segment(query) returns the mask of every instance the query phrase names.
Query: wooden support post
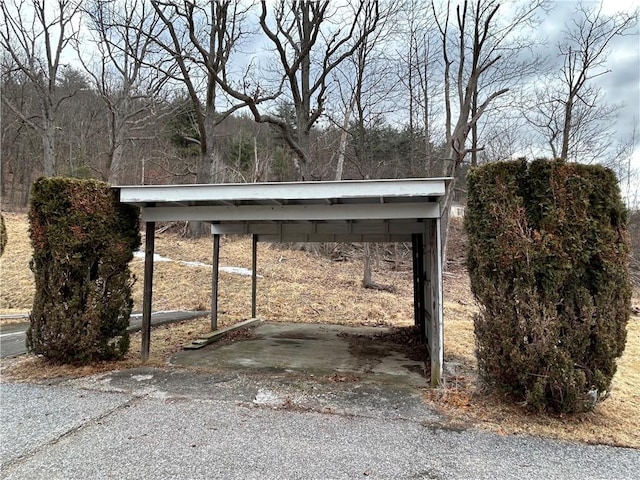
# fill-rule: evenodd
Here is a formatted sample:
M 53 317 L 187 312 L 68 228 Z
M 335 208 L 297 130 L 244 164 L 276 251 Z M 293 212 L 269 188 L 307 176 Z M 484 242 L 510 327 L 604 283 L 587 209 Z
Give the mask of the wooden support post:
M 431 318 L 430 352 L 431 368 L 431 386 L 438 386 L 442 384 L 444 380 L 443 374 L 444 354 L 444 341 L 443 318 L 442 258 L 441 254 L 442 250 L 440 231 L 441 225 L 441 219 L 432 220 L 429 235 L 430 278 L 429 295 L 429 302 L 428 306 Z
M 219 270 L 220 234 L 213 234 L 213 248 L 212 271 L 212 286 L 211 309 L 211 330 L 213 331 L 217 330 L 218 310 L 218 292 Z
M 418 255 L 418 248 L 419 234 L 412 234 L 412 264 L 413 282 L 414 304 L 414 326 L 420 326 L 420 314 L 419 314 L 421 306 L 419 290 L 418 279 L 419 272 Z
M 155 234 L 155 222 L 146 222 L 145 243 L 145 258 L 143 296 L 143 307 L 141 341 L 141 357 L 143 362 L 147 361 L 149 356 L 150 346 L 151 319 L 152 307 L 153 278 Z
M 426 307 L 425 284 L 424 251 L 424 234 L 412 234 L 414 270 L 413 276 L 414 278 L 414 307 L 415 323 L 419 328 L 421 338 L 424 342 L 427 338 L 426 323 Z
M 251 314 L 251 318 L 256 318 L 257 310 L 257 252 L 258 236 L 254 234 L 252 237 L 252 296 L 251 303 L 252 307 Z
M 423 283 L 422 285 L 424 293 L 424 306 L 426 319 L 425 332 L 427 341 L 430 342 L 433 331 L 433 313 L 431 309 L 432 297 L 432 292 L 431 288 L 434 281 L 431 268 L 432 266 L 432 255 L 431 235 L 434 233 L 433 228 L 433 221 L 431 220 L 425 222 L 425 233 L 423 237 L 422 248 L 422 259 Z

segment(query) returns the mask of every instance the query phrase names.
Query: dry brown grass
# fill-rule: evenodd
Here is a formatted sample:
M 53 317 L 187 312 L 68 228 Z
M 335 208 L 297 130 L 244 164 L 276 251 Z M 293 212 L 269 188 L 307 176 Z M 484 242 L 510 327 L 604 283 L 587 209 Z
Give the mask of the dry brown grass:
M 42 358 L 31 355 L 10 359 L 2 360 L 1 376 L 5 379 L 29 382 L 35 382 L 54 379 L 75 378 L 105 372 L 145 366 L 146 367 L 167 367 L 169 356 L 181 350 L 183 345 L 198 336 L 210 330 L 209 319 L 203 318 L 164 326 L 154 327 L 151 333 L 151 347 L 148 361 L 143 363 L 140 357 L 141 336 L 139 332 L 131 335 L 131 347 L 125 358 L 119 361 L 103 362 L 86 366 L 63 365 L 50 363 Z
M 283 249 L 276 245 L 260 244 L 258 251 L 258 316 L 272 320 L 306 322 L 377 325 L 410 325 L 413 310 L 410 275 L 405 271 L 385 271 L 384 283 L 394 283 L 398 293 L 381 292 L 359 288 L 362 266 L 360 262 L 336 262 L 323 256 Z M 211 268 L 186 266 L 175 262 L 160 262 L 154 270 L 154 310 L 183 309 L 209 309 L 211 294 Z M 235 321 L 250 317 L 251 311 L 251 277 L 221 272 L 219 286 L 219 318 Z M 156 238 L 156 252 L 166 258 L 211 264 L 212 248 L 210 239 L 186 240 L 171 234 L 162 234 Z M 245 237 L 224 237 L 220 252 L 220 265 L 251 268 L 251 242 Z M 138 279 L 143 277 L 143 260 L 133 260 L 131 268 Z M 142 282 L 138 281 L 133 292 L 136 308 L 141 308 Z
M 29 262 L 32 256 L 30 241 L 28 235 L 28 224 L 26 215 L 3 212 L 6 224 L 8 241 L 3 255 L 0 259 L 0 314 L 23 312 L 29 311 L 33 300 L 34 288 L 33 275 L 29 268 Z
M 524 433 L 585 442 L 640 447 L 640 318 L 633 315 L 629 324 L 627 347 L 620 361 L 610 397 L 589 414 L 566 416 L 532 414 L 504 399 L 483 392 L 478 386 L 474 353 L 473 316 L 477 309 L 469 289 L 468 277 L 461 267 L 445 274 L 445 364 L 452 369 L 443 388 L 426 390 L 425 398 L 430 405 L 446 413 L 453 424 L 474 425 L 503 433 Z M 260 244 L 258 258 L 258 316 L 270 320 L 367 325 L 411 325 L 413 320 L 411 275 L 408 269 L 397 271 L 381 267 L 374 280 L 395 286 L 396 293 L 363 289 L 360 285 L 362 265 L 359 260 L 336 262 L 322 256 Z M 26 311 L 30 308 L 33 292 L 33 281 L 28 266 L 30 252 L 25 215 L 5 214 L 10 242 L 0 262 L 0 313 Z M 154 310 L 209 309 L 211 287 L 211 268 L 190 267 L 170 261 L 156 265 L 154 288 Z M 142 366 L 139 356 L 140 335 L 133 335 L 131 351 L 124 360 L 81 368 L 51 365 L 41 359 L 28 356 L 2 362 L 2 375 L 7 378 L 27 380 L 87 375 L 99 372 Z M 208 331 L 208 318 L 152 329 L 151 357 L 146 365 L 166 367 L 168 357 L 197 335 Z M 232 324 L 250 316 L 250 278 L 222 273 L 220 283 L 220 326 Z M 209 239 L 186 240 L 172 234 L 162 234 L 156 238 L 156 250 L 160 255 L 176 260 L 211 263 L 211 243 Z M 220 265 L 250 268 L 250 241 L 244 237 L 223 238 Z M 134 259 L 132 269 L 139 279 L 134 292 L 136 308 L 141 309 L 143 263 Z M 634 297 L 634 305 L 640 304 L 640 298 Z
M 405 271 L 384 271 L 383 283 L 393 283 L 397 293 L 382 292 L 360 288 L 362 266 L 360 262 L 336 262 L 322 256 L 284 249 L 274 245 L 260 244 L 258 256 L 258 317 L 287 321 L 376 325 L 410 325 L 413 312 L 410 275 Z M 31 255 L 26 214 L 5 214 L 9 240 L 5 254 L 0 260 L 0 313 L 28 312 L 34 295 L 33 276 L 28 266 Z M 197 310 L 210 308 L 211 288 L 211 267 L 193 267 L 174 262 L 158 262 L 154 270 L 154 310 Z M 220 321 L 238 321 L 251 315 L 251 290 L 249 277 L 221 272 L 219 288 L 219 307 Z M 210 239 L 186 240 L 174 234 L 163 234 L 156 237 L 156 254 L 178 261 L 187 261 L 211 264 L 212 248 Z M 251 245 L 248 239 L 241 237 L 226 237 L 222 240 L 220 265 L 251 268 Z M 130 266 L 137 279 L 134 289 L 134 309 L 142 310 L 143 260 L 134 258 Z

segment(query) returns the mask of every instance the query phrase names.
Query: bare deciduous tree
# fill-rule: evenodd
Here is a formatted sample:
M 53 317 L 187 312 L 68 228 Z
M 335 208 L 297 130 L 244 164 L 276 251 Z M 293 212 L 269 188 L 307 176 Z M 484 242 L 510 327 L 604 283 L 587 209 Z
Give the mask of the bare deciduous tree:
M 28 126 L 40 134 L 43 146 L 43 159 L 42 172 L 47 176 L 52 176 L 58 173 L 55 142 L 57 125 L 57 115 L 61 104 L 76 92 L 61 93 L 57 84 L 62 69 L 66 67 L 62 59 L 63 52 L 77 36 L 78 32 L 75 22 L 79 12 L 79 3 L 72 0 L 58 0 L 53 4 L 44 0 L 16 0 L 12 2 L 8 0 L 0 3 L 0 13 L 2 17 L 0 24 L 0 44 L 11 59 L 11 65 L 23 74 L 34 89 L 38 103 L 38 112 L 34 114 L 24 111 L 7 96 L 2 96 L 3 103 Z
M 10 108 L 0 108 L 0 125 L 1 129 L 0 144 L 0 157 L 2 172 L 1 178 L 2 184 L 2 201 L 4 205 L 25 207 L 28 203 L 29 188 L 34 177 L 41 174 L 42 168 L 38 166 L 42 157 L 42 140 L 38 132 L 26 124 L 21 118 L 27 113 L 37 109 L 32 94 L 33 89 L 27 78 L 13 65 L 9 57 L 5 52 L 2 57 L 2 75 L 0 89 L 4 101 L 9 100 L 22 115 L 16 115 Z
M 437 45 L 436 26 L 428 4 L 420 1 L 413 0 L 406 6 L 407 24 L 402 31 L 402 37 L 398 44 L 398 55 L 400 59 L 399 74 L 399 82 L 406 94 L 408 110 L 408 129 L 412 144 L 410 164 L 417 160 L 419 171 L 428 176 L 439 175 L 442 169 L 437 164 L 440 159 L 435 156 L 434 145 L 438 140 L 439 121 L 437 117 L 441 114 L 439 102 L 442 83 L 438 74 L 439 69 Z
M 109 182 L 116 183 L 121 172 L 126 143 L 138 139 L 149 123 L 157 121 L 161 116 L 157 100 L 163 87 L 170 79 L 171 75 L 158 75 L 157 64 L 163 61 L 154 50 L 155 44 L 149 36 L 141 33 L 156 31 L 159 19 L 144 0 L 92 0 L 85 3 L 83 10 L 86 15 L 88 28 L 92 35 L 90 41 L 92 48 L 84 52 L 81 45 L 77 45 L 78 57 L 92 80 L 92 85 L 104 104 L 108 129 L 108 149 L 100 174 Z M 173 65 L 166 65 L 166 71 L 170 73 Z
M 448 153 L 443 166 L 442 175 L 454 177 L 469 152 L 478 149 L 477 138 L 471 148 L 466 147 L 469 134 L 493 103 L 508 92 L 515 80 L 513 76 L 496 76 L 496 72 L 503 68 L 505 54 L 527 46 L 517 41 L 517 32 L 535 21 L 537 10 L 544 6 L 544 0 L 536 0 L 512 11 L 508 18 L 499 16 L 500 4 L 495 0 L 466 0 L 455 8 L 455 22 L 452 27 L 450 1 L 448 0 L 442 17 L 438 15 L 435 3 L 431 3 L 440 36 L 444 75 L 445 133 Z M 450 207 L 453 199 L 454 179 L 446 196 L 442 225 L 443 258 L 446 258 L 446 245 Z
M 328 82 L 330 74 L 356 51 L 361 44 L 376 28 L 379 17 L 378 0 L 359 1 L 352 4 L 335 7 L 328 1 L 300 1 L 290 2 L 282 0 L 274 5 L 271 16 L 266 1 L 262 0 L 259 21 L 262 30 L 275 49 L 280 87 L 293 106 L 295 117 L 293 126 L 281 117 L 261 112 L 252 96 L 226 83 L 224 87 L 227 92 L 248 105 L 256 121 L 272 124 L 279 129 L 285 141 L 295 154 L 297 161 L 296 168 L 301 179 L 308 180 L 312 178 L 310 167 L 310 132 L 323 112 L 328 91 Z M 340 13 L 344 19 L 336 19 Z
M 227 63 L 243 32 L 240 27 L 241 13 L 239 4 L 228 1 L 212 1 L 201 6 L 189 1 L 180 2 L 152 0 L 152 5 L 160 20 L 164 33 L 157 30 L 148 34 L 175 62 L 176 74 L 171 70 L 162 70 L 170 79 L 181 82 L 186 89 L 193 110 L 198 134 L 198 138 L 190 137 L 184 139 L 198 145 L 201 153 L 196 172 L 196 183 L 207 183 L 218 180 L 222 169 L 216 148 L 216 126 L 225 118 L 243 105 L 235 105 L 225 110 L 220 111 L 219 98 L 218 77 L 223 76 Z
M 377 153 L 372 151 L 371 144 L 367 140 L 368 132 L 374 127 L 384 121 L 384 117 L 394 102 L 394 83 L 389 81 L 393 76 L 392 64 L 384 53 L 384 45 L 389 36 L 388 20 L 393 17 L 390 10 L 386 10 L 382 15 L 378 14 L 378 26 L 376 30 L 364 38 L 353 54 L 345 63 L 336 83 L 345 85 L 346 94 L 342 101 L 345 106 L 345 111 L 339 150 L 338 166 L 336 170 L 336 180 L 342 180 L 342 172 L 341 157 L 344 161 L 347 137 L 353 138 L 353 157 L 351 161 L 361 173 L 361 178 L 368 178 L 376 174 L 371 167 L 371 158 Z M 372 277 L 370 244 L 364 243 L 364 260 L 363 283 L 364 288 L 385 289 L 391 288 L 374 282 Z M 372 21 L 368 16 L 361 21 Z M 349 120 L 353 115 L 353 121 Z
M 577 7 L 577 13 L 564 32 L 564 39 L 557 47 L 558 54 L 562 61 L 558 74 L 551 75 L 542 87 L 537 90 L 538 101 L 536 105 L 526 116 L 531 125 L 545 138 L 551 154 L 555 157 L 584 162 L 603 161 L 603 157 L 610 144 L 610 126 L 620 105 L 607 104 L 603 100 L 602 90 L 594 84 L 593 80 L 609 72 L 606 63 L 611 43 L 616 37 L 627 34 L 637 23 L 638 11 L 611 15 L 605 15 L 602 10 L 602 6 L 592 7 L 579 3 Z
M 574 124 L 574 115 L 578 101 L 588 108 L 592 108 L 588 97 L 580 95 L 585 92 L 589 80 L 606 73 L 605 66 L 607 55 L 607 47 L 614 38 L 627 32 L 637 21 L 637 11 L 633 14 L 618 14 L 611 16 L 603 15 L 601 6 L 596 10 L 587 9 L 583 4 L 579 4 L 579 11 L 581 19 L 573 21 L 574 25 L 567 30 L 567 43 L 559 46 L 559 52 L 564 58 L 562 73 L 565 85 L 568 89 L 566 99 L 563 103 L 564 110 L 560 158 L 568 158 L 570 139 Z M 597 100 L 597 92 L 591 91 L 590 100 Z M 584 119 L 576 119 L 579 126 L 581 122 L 585 125 Z
M 466 146 L 468 135 L 495 100 L 508 92 L 518 76 L 503 74 L 497 75 L 496 72 L 504 72 L 513 65 L 505 65 L 505 57 L 528 46 L 515 40 L 515 34 L 522 28 L 531 24 L 535 19 L 536 12 L 544 5 L 544 1 L 531 2 L 513 12 L 508 18 L 499 16 L 500 3 L 495 0 L 465 0 L 463 4 L 456 7 L 454 32 L 449 31 L 451 14 L 450 1 L 447 4 L 443 20 L 437 14 L 435 4 L 432 5 L 440 34 L 444 69 L 444 89 L 446 136 L 446 142 L 449 149 L 448 164 L 442 174 L 453 175 L 471 149 Z
M 163 49 L 175 63 L 175 72 L 162 66 L 157 67 L 174 82 L 180 82 L 186 89 L 193 111 L 198 137 L 185 137 L 185 141 L 199 145 L 200 156 L 195 174 L 196 183 L 209 183 L 223 180 L 224 165 L 216 146 L 216 129 L 225 119 L 246 105 L 245 101 L 236 99 L 232 102 L 219 85 L 236 86 L 236 82 L 243 83 L 241 79 L 232 79 L 228 74 L 228 65 L 239 44 L 246 33 L 244 23 L 248 7 L 241 3 L 228 0 L 199 3 L 187 1 L 172 1 L 152 0 L 151 3 L 160 20 L 158 30 L 145 33 Z M 249 99 L 256 105 L 274 97 L 255 90 Z M 204 234 L 202 224 L 196 223 L 191 226 L 190 233 L 194 235 Z

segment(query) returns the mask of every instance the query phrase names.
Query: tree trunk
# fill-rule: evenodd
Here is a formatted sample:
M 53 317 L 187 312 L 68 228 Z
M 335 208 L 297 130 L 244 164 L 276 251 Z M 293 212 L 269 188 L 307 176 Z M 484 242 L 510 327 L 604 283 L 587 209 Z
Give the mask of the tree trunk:
M 371 257 L 370 244 L 365 242 L 363 245 L 364 260 L 363 279 L 363 285 L 366 289 L 373 285 L 371 269 Z
M 477 159 L 478 139 L 478 133 L 477 122 L 474 122 L 472 127 L 471 158 L 471 167 L 477 167 L 478 163 Z M 476 117 L 477 109 L 478 95 L 478 91 L 477 86 L 473 92 L 472 100 L 471 113 L 472 118 Z
M 45 117 L 44 122 L 43 143 L 44 155 L 43 159 L 44 163 L 43 167 L 44 169 L 44 175 L 48 177 L 54 176 L 57 174 L 55 150 L 55 127 L 54 122 Z
M 309 134 L 305 133 L 300 137 L 305 137 L 300 140 L 300 144 L 305 154 L 298 154 L 295 156 L 294 165 L 297 172 L 300 181 L 308 181 L 312 180 L 311 175 L 310 167 L 308 159 Z
M 110 163 L 108 171 L 108 182 L 113 185 L 118 183 L 118 179 L 121 167 L 124 149 L 124 138 L 118 138 L 114 147 L 111 154 Z M 118 135 L 118 137 L 122 137 L 124 135 Z
M 262 182 L 266 176 L 268 178 L 268 161 L 265 159 L 261 165 L 261 163 L 258 154 L 257 142 L 257 138 L 255 135 L 253 138 L 253 147 L 254 167 L 253 172 L 252 183 Z
M 560 156 L 560 158 L 567 160 L 568 156 L 569 144 L 569 138 L 571 133 L 571 129 L 573 104 L 573 92 L 570 92 L 568 100 L 565 107 L 565 112 L 563 125 L 562 140 L 562 146 Z
M 453 193 L 455 188 L 456 180 L 454 176 L 450 183 L 444 198 L 444 207 L 442 211 L 440 225 L 441 247 L 442 270 L 447 271 L 447 254 L 448 238 L 450 222 L 450 216 L 453 200 Z
M 123 87 L 122 99 L 119 103 L 119 107 L 115 105 L 110 104 L 110 139 L 111 143 L 110 148 L 110 155 L 108 160 L 107 177 L 109 183 L 113 184 L 117 183 L 124 151 L 124 147 L 126 135 L 126 121 L 124 116 L 130 109 L 130 102 L 129 97 L 131 94 L 131 90 L 127 82 Z
M 345 154 L 348 137 L 348 128 L 350 119 L 354 106 L 354 99 L 352 99 L 344 118 L 342 131 L 341 133 L 336 170 L 335 180 L 338 181 L 342 180 Z
M 430 133 L 429 105 L 428 90 L 428 81 L 425 75 L 425 82 L 423 98 L 424 104 L 423 116 L 424 128 L 424 137 L 425 159 L 425 164 L 427 176 L 432 176 L 435 170 L 434 161 L 431 150 Z
M 215 127 L 215 121 L 212 110 L 207 111 L 205 119 L 205 138 L 201 140 L 204 148 L 201 148 L 201 155 L 197 166 L 195 183 L 200 184 L 207 184 L 219 182 L 220 168 L 218 155 L 216 150 Z M 196 238 L 205 236 L 211 234 L 207 223 L 194 221 L 189 223 L 187 231 L 187 236 L 191 238 Z
M 307 123 L 310 113 L 310 106 L 307 101 L 304 104 L 296 108 L 297 114 L 296 112 L 297 119 L 296 123 L 297 135 L 297 142 L 301 152 L 296 153 L 296 162 L 295 167 L 298 173 L 299 179 L 302 181 L 307 181 L 311 180 L 310 175 L 310 168 L 309 161 L 311 140 L 310 139 L 310 133 L 307 128 Z

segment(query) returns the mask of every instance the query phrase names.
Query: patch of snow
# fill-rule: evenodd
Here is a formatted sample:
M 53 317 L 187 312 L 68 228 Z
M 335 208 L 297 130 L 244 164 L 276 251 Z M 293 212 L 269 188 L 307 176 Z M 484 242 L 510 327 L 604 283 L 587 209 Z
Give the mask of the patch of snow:
M 154 262 L 167 262 L 172 261 L 171 259 L 164 257 L 163 257 L 158 254 L 154 254 L 153 257 Z M 133 254 L 134 258 L 139 258 L 144 259 L 145 257 L 145 253 L 140 251 L 135 251 Z
M 142 381 L 151 380 L 153 377 L 153 375 L 149 374 L 147 375 L 132 375 L 131 378 L 139 382 Z
M 224 267 L 219 267 L 219 270 L 228 273 L 246 276 L 251 276 L 252 274 L 252 270 L 240 267 L 226 267 L 222 266 Z
M 152 317 L 157 315 L 160 314 L 170 314 L 175 313 L 182 312 L 182 310 L 168 310 L 166 311 L 162 310 L 158 310 L 160 311 L 155 311 L 151 313 Z M 141 312 L 139 313 L 133 313 L 129 316 L 131 317 L 135 317 L 136 318 L 144 316 Z
M 244 276 L 252 276 L 252 270 L 247 268 L 228 266 L 220 266 L 218 271 Z M 212 265 L 200 262 L 184 261 L 177 261 L 179 264 L 191 267 L 212 268 Z M 155 254 L 153 255 L 154 262 L 175 262 L 172 259 Z M 144 261 L 145 253 L 140 251 L 134 251 L 134 258 L 138 258 Z M 259 274 L 258 277 L 262 278 Z
M 180 262 L 177 263 L 179 263 L 186 266 L 197 267 L 206 267 L 210 268 L 213 266 L 211 265 L 200 262 L 178 261 Z

